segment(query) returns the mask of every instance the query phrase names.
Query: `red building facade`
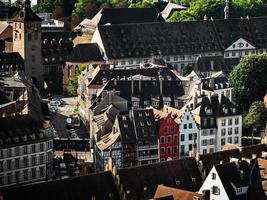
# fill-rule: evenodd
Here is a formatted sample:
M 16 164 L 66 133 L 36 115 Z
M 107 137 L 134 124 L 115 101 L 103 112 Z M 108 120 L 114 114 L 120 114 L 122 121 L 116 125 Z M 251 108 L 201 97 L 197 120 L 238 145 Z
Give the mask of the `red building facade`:
M 169 113 L 164 119 L 162 122 L 159 127 L 159 141 L 160 161 L 165 161 L 168 159 L 178 159 L 179 157 L 179 126 L 172 117 L 171 113 Z

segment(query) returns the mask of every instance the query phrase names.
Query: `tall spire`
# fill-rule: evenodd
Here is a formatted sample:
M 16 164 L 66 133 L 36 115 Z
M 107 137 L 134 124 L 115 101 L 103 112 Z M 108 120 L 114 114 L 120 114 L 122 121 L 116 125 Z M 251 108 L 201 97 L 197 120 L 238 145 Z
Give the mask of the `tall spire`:
M 27 9 L 31 9 L 31 1 L 29 0 L 25 0 L 24 4 L 24 8 Z
M 223 18 L 228 19 L 230 18 L 230 16 L 232 9 L 232 0 L 225 0 L 226 4 L 226 5 L 224 9 L 225 17 Z

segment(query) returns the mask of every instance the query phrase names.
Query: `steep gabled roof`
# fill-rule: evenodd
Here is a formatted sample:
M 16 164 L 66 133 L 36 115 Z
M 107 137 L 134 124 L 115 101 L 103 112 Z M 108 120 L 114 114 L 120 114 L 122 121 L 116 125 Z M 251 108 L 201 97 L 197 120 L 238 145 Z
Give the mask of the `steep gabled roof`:
M 128 191 L 128 194 L 126 194 L 126 199 L 131 199 L 136 200 L 153 198 L 158 185 L 163 184 L 167 186 L 190 191 L 196 191 L 200 188 L 202 180 L 197 164 L 194 158 L 187 158 L 183 159 L 156 163 L 142 166 L 132 167 L 117 170 L 119 175 L 122 186 L 123 184 L 124 191 Z
M 100 51 L 97 43 L 90 43 L 86 44 L 77 44 L 73 49 L 70 55 L 67 59 L 66 61 L 69 62 L 79 63 L 83 63 L 93 61 L 102 61 L 104 60 Z
M 18 187 L 12 189 L 1 191 L 1 193 L 6 200 L 15 200 L 23 198 L 29 200 L 65 200 L 84 200 L 93 199 L 94 196 L 96 200 L 101 199 L 110 199 L 119 200 L 120 198 L 111 172 L 107 171 L 107 172 L 96 173 L 84 176 L 77 177 L 54 181 L 49 181 L 26 186 Z

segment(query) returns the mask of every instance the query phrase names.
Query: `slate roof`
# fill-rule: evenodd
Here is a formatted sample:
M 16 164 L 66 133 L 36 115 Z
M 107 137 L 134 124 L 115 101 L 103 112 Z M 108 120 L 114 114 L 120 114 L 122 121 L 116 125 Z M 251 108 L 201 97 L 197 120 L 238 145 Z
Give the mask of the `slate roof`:
M 42 19 L 30 9 L 23 9 L 25 10 L 21 10 L 13 19 L 14 22 L 29 22 L 34 21 L 32 22 L 39 21 L 40 21 L 41 23 Z
M 158 185 L 163 184 L 166 186 L 185 190 L 194 191 L 198 191 L 201 185 L 202 179 L 199 172 L 196 162 L 194 158 L 179 159 L 181 160 L 168 161 L 152 164 L 142 166 L 132 167 L 122 169 L 118 169 L 118 173 L 120 177 L 120 181 L 123 187 L 126 192 L 126 199 L 140 200 L 153 198 Z
M 99 26 L 98 28 L 108 59 L 118 58 L 143 57 L 150 57 L 151 53 L 157 54 L 158 50 L 164 55 L 191 54 L 195 53 L 221 51 L 225 49 L 241 37 L 257 47 L 258 48 L 266 48 L 267 44 L 267 17 L 257 17 L 259 18 L 219 20 L 213 20 L 195 21 L 171 23 L 153 23 L 133 24 L 129 24 L 105 26 Z
M 133 123 L 137 139 L 138 142 L 146 141 L 147 143 L 154 144 L 155 142 L 157 143 L 158 134 L 157 129 L 154 118 L 153 110 L 151 109 L 135 109 L 137 110 L 132 110 L 132 113 Z M 141 124 L 142 122 L 142 126 Z
M 68 62 L 81 63 L 93 61 L 104 61 L 104 60 L 97 44 L 98 43 L 89 43 L 87 44 L 77 44 L 73 49 L 70 55 L 67 59 L 66 61 Z
M 168 68 L 166 67 L 153 67 L 147 68 L 127 69 L 107 69 L 103 67 L 99 67 L 95 70 L 96 74 L 95 75 L 90 82 L 90 86 L 91 85 L 97 84 L 102 85 L 102 80 L 105 79 L 106 81 L 110 80 L 114 78 L 119 79 L 130 78 L 131 76 L 138 75 L 146 76 L 151 77 L 158 79 L 159 75 L 160 74 L 163 79 L 169 79 L 178 80 L 177 76 Z
M 117 115 L 118 123 L 121 135 L 121 139 L 124 144 L 131 143 L 131 144 L 135 144 L 136 142 L 136 138 L 133 125 L 131 119 L 130 120 L 129 115 Z
M 174 99 L 178 97 L 182 96 L 186 93 L 185 92 L 181 83 L 181 81 L 177 80 L 170 81 L 168 80 L 163 80 L 162 83 L 162 93 L 161 95 L 160 89 L 160 85 L 159 81 L 143 80 L 144 81 L 134 80 L 135 81 L 127 80 L 110 80 L 103 88 L 103 90 L 110 91 L 114 90 L 115 91 L 119 91 L 119 95 L 123 98 L 127 100 L 128 100 L 129 103 L 132 102 L 132 97 L 134 97 L 140 100 L 140 105 L 141 107 L 145 107 L 144 101 L 148 101 L 151 106 L 151 98 L 154 97 L 158 97 L 160 101 L 158 106 L 162 107 L 163 105 L 162 99 L 163 97 L 167 97 L 171 99 L 171 106 L 174 106 Z M 98 98 L 97 96 L 97 101 L 100 99 L 101 95 L 99 94 Z M 139 84 L 141 84 L 141 92 L 139 89 Z M 133 83 L 133 94 L 131 89 Z
M 151 22 L 164 21 L 164 20 L 154 8 L 103 8 L 91 21 L 95 26 L 97 25 L 114 24 L 121 24 L 140 23 Z
M 1 193 L 5 200 L 15 200 L 23 198 L 29 200 L 37 200 L 35 199 L 44 200 L 84 200 L 93 199 L 94 196 L 96 200 L 102 200 L 109 199 L 120 200 L 119 195 L 117 190 L 115 184 L 112 174 L 108 170 L 108 172 L 95 173 L 93 174 L 60 180 L 54 181 L 50 181 L 26 186 L 18 187 L 12 189 L 1 191 Z
M 11 70 L 11 71 L 24 70 L 24 61 L 20 54 L 17 52 L 7 52 L 9 53 L 4 52 L 0 52 L 0 71 L 5 71 L 7 72 Z

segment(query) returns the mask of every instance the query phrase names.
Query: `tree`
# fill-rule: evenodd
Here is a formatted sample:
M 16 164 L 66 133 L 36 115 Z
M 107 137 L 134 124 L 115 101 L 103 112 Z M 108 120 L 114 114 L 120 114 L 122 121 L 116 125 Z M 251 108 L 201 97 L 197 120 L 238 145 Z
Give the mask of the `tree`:
M 265 127 L 265 124 L 267 120 L 267 111 L 263 102 L 261 101 L 257 101 L 253 102 L 249 110 L 249 112 L 244 119 L 244 126 L 247 128 L 255 128 L 258 130 L 260 130 Z
M 224 18 L 224 14 L 225 0 L 195 0 L 187 1 L 177 0 L 182 4 L 190 4 L 189 9 L 184 11 L 174 13 L 172 17 L 168 20 L 173 22 L 177 21 L 198 20 L 202 20 L 205 15 L 212 17 L 215 19 L 220 19 Z M 265 0 L 255 0 L 251 1 L 245 0 L 235 0 L 232 4 L 232 13 L 231 17 L 236 18 L 244 17 L 249 16 L 253 17 L 256 16 L 263 16 L 267 15 L 267 9 L 266 5 Z
M 184 66 L 182 70 L 183 77 L 184 76 L 186 76 L 191 73 L 193 69 L 194 69 L 192 65 L 188 64 Z
M 241 59 L 240 63 L 233 69 L 229 76 L 229 81 L 234 90 L 234 96 L 237 103 L 243 107 L 243 109 L 248 110 L 252 102 L 262 100 L 267 90 L 267 54 L 263 54 L 259 55 L 250 55 L 245 57 Z
M 155 5 L 153 1 L 151 0 L 142 0 L 144 1 L 140 1 L 136 3 L 132 3 L 131 6 L 133 8 L 151 8 L 155 7 Z
M 81 65 L 75 68 L 75 77 L 69 79 L 68 82 L 68 92 L 73 95 L 77 95 L 78 84 L 78 80 L 80 75 L 83 70 L 85 70 L 86 66 L 87 65 Z

